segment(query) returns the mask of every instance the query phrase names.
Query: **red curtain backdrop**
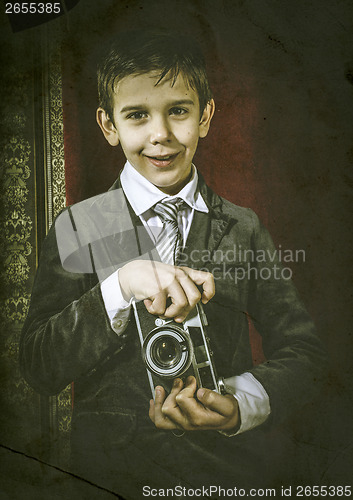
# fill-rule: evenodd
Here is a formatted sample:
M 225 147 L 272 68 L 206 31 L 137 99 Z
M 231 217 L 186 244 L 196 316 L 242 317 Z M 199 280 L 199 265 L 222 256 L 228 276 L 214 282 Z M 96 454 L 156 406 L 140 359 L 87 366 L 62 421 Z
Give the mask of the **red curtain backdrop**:
M 254 91 L 253 77 L 249 67 L 239 75 L 237 68 L 232 68 L 232 58 L 224 46 L 227 42 L 221 39 L 217 40 L 217 33 L 201 30 L 199 40 L 207 51 L 206 55 L 212 87 L 217 106 L 208 138 L 201 141 L 194 161 L 211 187 L 218 193 L 237 204 L 251 206 L 255 209 L 261 209 L 263 221 L 267 223 L 267 204 L 258 204 L 263 199 L 262 184 L 257 178 L 258 173 L 254 160 L 254 139 L 258 119 L 257 98 Z M 94 64 L 89 55 L 85 54 L 86 60 L 77 60 L 77 45 L 73 51 L 71 43 L 65 50 L 63 78 L 64 130 L 67 195 L 67 203 L 71 204 L 93 195 L 107 190 L 117 176 L 125 161 L 121 148 L 111 148 L 103 137 L 95 120 L 95 112 L 97 105 L 96 86 Z M 264 358 L 261 346 L 261 340 L 253 325 L 249 319 L 250 336 L 254 364 L 260 363 Z M 207 43 L 208 33 L 213 35 L 215 45 L 209 47 Z M 114 23 L 111 32 L 118 29 Z
M 201 44 L 208 62 L 209 73 L 216 103 L 216 111 L 208 137 L 201 140 L 194 162 L 214 190 L 234 203 L 254 209 L 271 232 L 276 244 L 284 249 L 305 250 L 305 262 L 291 263 L 295 281 L 304 300 L 315 319 L 320 333 L 328 345 L 335 374 L 343 385 L 347 383 L 346 373 L 351 362 L 349 329 L 351 324 L 349 296 L 343 292 L 350 287 L 349 276 L 346 270 L 351 255 L 347 245 L 347 236 L 350 230 L 350 218 L 345 215 L 348 204 L 345 180 L 350 174 L 351 142 L 351 119 L 347 113 L 347 104 L 352 100 L 352 90 L 347 63 L 351 58 L 348 40 L 349 31 L 344 29 L 344 13 L 337 11 L 335 15 L 325 16 L 310 3 L 247 2 L 179 2 L 137 1 L 127 3 L 106 1 L 96 7 L 78 9 L 71 11 L 68 32 L 63 44 L 63 98 L 67 199 L 70 204 L 104 191 L 109 188 L 125 163 L 120 148 L 110 148 L 94 121 L 97 102 L 95 74 L 95 64 L 102 41 L 118 30 L 165 26 L 166 19 L 170 27 L 193 35 Z

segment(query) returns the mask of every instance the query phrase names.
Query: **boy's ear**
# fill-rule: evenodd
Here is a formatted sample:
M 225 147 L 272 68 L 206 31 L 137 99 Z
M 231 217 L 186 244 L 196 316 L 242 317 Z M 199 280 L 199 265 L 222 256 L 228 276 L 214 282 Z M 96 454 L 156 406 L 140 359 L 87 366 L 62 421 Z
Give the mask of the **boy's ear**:
M 215 110 L 215 103 L 213 99 L 211 99 L 207 104 L 202 114 L 199 126 L 199 137 L 202 138 L 206 137 L 207 134 L 209 130 L 211 120 L 214 114 Z
M 117 146 L 119 143 L 119 138 L 118 133 L 114 124 L 109 117 L 109 116 L 103 108 L 98 108 L 96 114 L 96 120 L 104 135 L 104 136 L 111 146 Z

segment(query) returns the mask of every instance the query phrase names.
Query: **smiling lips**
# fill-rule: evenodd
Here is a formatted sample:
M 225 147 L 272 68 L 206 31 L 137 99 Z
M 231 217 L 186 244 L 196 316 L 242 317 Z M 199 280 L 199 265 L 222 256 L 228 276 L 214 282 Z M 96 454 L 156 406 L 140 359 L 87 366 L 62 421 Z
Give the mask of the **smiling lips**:
M 179 153 L 174 153 L 176 154 L 151 156 L 145 155 L 151 163 L 155 166 L 160 168 L 169 166 L 172 163 Z

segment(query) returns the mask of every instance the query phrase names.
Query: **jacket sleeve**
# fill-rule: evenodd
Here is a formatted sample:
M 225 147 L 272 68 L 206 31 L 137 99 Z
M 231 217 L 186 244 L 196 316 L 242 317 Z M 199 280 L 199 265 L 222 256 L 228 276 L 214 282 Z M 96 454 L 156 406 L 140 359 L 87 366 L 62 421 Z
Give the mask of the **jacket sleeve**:
M 105 359 L 117 349 L 121 340 L 111 328 L 105 309 L 97 276 L 93 273 L 69 272 L 63 268 L 59 254 L 54 224 L 43 244 L 40 261 L 34 284 L 29 311 L 22 332 L 20 344 L 20 364 L 23 376 L 36 391 L 45 394 L 54 394 L 59 392 L 74 380 L 90 372 L 97 364 Z
M 262 336 L 264 353 L 267 361 L 249 370 L 265 389 L 270 399 L 272 422 L 278 423 L 296 411 L 304 404 L 313 399 L 326 376 L 327 355 L 315 330 L 313 322 L 305 308 L 291 279 L 289 269 L 284 269 L 276 249 L 268 232 L 259 221 L 256 215 L 252 211 L 253 219 L 253 244 L 255 259 L 253 264 L 257 271 L 252 277 L 250 298 L 248 306 L 250 315 L 256 328 Z

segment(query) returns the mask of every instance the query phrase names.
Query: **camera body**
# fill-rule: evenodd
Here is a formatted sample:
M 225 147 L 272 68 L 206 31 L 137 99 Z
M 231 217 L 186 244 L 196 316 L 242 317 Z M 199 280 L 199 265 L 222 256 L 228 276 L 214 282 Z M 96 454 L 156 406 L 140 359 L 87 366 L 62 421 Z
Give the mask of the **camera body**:
M 223 378 L 218 379 L 206 330 L 208 326 L 207 319 L 201 304 L 197 304 L 183 323 L 177 323 L 172 320 L 160 318 L 149 313 L 142 302 L 133 302 L 133 308 L 141 346 L 142 357 L 145 364 L 153 398 L 156 385 L 162 385 L 169 394 L 174 379 L 178 377 L 184 379 L 191 375 L 195 376 L 198 387 L 205 387 L 223 394 L 225 392 Z

